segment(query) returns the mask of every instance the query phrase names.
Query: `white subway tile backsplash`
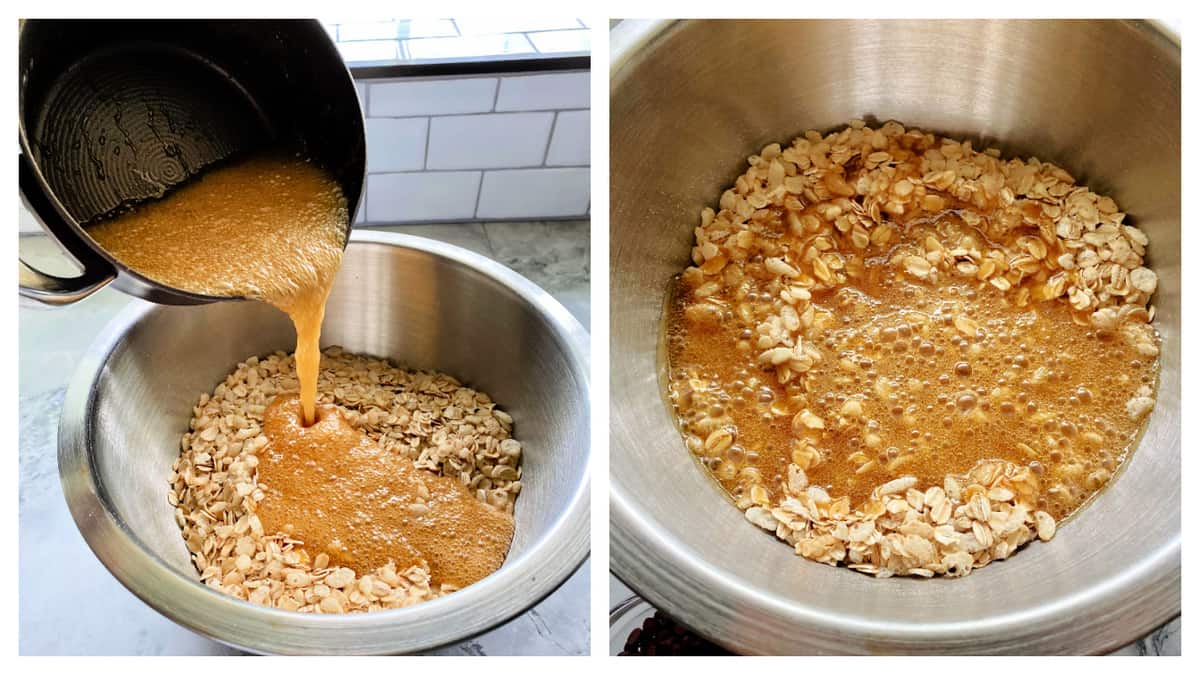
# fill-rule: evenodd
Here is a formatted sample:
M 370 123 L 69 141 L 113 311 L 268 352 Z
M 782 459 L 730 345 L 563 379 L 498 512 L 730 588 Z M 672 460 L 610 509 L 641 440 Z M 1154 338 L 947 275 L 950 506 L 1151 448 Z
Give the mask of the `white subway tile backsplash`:
M 344 52 L 348 61 L 355 62 L 415 61 L 451 59 L 484 59 L 500 56 L 547 54 L 590 51 L 590 36 L 585 19 L 562 17 L 503 17 L 493 16 L 462 19 L 439 18 L 403 19 L 380 17 L 354 17 L 348 20 L 323 20 L 322 24 L 334 41 L 340 44 L 364 42 L 369 45 L 348 47 Z M 397 42 L 393 51 L 391 42 Z
M 484 174 L 476 217 L 480 219 L 495 218 L 546 217 L 559 217 L 586 214 L 590 200 L 588 168 L 542 168 L 536 169 L 489 171 Z
M 425 151 L 428 123 L 428 118 L 367 118 L 366 123 L 368 172 L 406 171 L 417 170 L 424 168 Z
M 539 110 L 570 108 L 586 108 L 590 106 L 590 78 L 588 72 L 576 72 L 506 77 L 502 78 L 496 105 L 496 111 Z
M 373 174 L 368 176 L 368 201 L 367 220 L 372 223 L 449 220 L 464 220 L 473 218 L 480 182 L 480 171 L 465 171 L 461 172 L 440 172 Z
M 590 207 L 589 179 L 590 147 L 589 72 L 557 72 L 549 73 L 361 81 L 359 94 L 367 110 L 368 162 L 367 198 L 355 220 L 360 224 L 586 216 Z
M 384 40 L 397 38 L 399 23 L 393 19 L 388 21 L 358 22 L 340 23 L 338 29 L 338 37 L 339 41 Z
M 590 39 L 591 31 L 586 29 L 577 30 L 562 30 L 528 33 L 527 36 L 537 50 L 542 53 L 590 52 Z
M 577 166 L 590 164 L 590 110 L 560 112 L 555 123 L 550 145 L 546 160 L 547 166 Z
M 397 40 L 373 40 L 371 41 L 343 42 L 337 43 L 337 48 L 346 62 L 355 63 L 382 61 L 395 61 L 399 55 L 398 44 Z
M 400 38 L 444 37 L 458 35 L 454 22 L 449 19 L 413 19 L 399 21 L 398 32 Z
M 555 113 L 539 113 L 520 113 L 435 117 L 431 119 L 427 169 L 477 169 L 534 166 L 542 164 Z
M 497 79 L 490 78 L 464 78 L 402 81 L 375 83 L 370 84 L 370 104 L 369 115 L 387 117 L 473 113 L 491 111 L 495 99 Z
M 515 33 L 574 28 L 579 26 L 577 19 L 562 17 L 509 17 L 505 18 L 497 17 L 482 17 L 478 18 L 455 19 L 462 35 L 477 35 L 503 33 Z
M 426 38 L 403 40 L 402 49 L 404 58 L 417 60 L 470 58 L 501 55 L 506 56 L 521 54 L 536 54 L 535 48 L 523 34 L 502 34 L 439 38 Z

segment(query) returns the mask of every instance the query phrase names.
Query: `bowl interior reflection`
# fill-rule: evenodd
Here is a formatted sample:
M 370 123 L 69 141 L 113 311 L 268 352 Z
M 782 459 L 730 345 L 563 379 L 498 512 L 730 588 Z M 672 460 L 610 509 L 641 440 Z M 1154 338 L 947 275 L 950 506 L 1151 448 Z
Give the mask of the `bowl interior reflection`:
M 369 643 L 346 627 L 326 645 L 305 644 L 308 627 L 288 627 L 276 637 L 266 625 L 260 634 L 244 636 L 215 625 L 219 611 L 247 612 L 240 620 L 263 622 L 254 605 L 238 602 L 232 611 L 223 596 L 208 608 L 169 608 L 172 617 L 226 642 L 264 651 L 291 651 L 324 648 L 336 651 L 382 651 L 429 647 L 487 628 L 532 604 L 566 578 L 587 553 L 586 508 L 588 449 L 588 407 L 585 333 L 564 310 L 539 289 L 496 264 L 456 248 L 411 237 L 355 233 L 327 307 L 321 343 L 388 359 L 404 367 L 439 370 L 487 393 L 515 419 L 514 435 L 523 443 L 523 488 L 515 506 L 516 534 L 506 562 L 499 571 L 455 595 L 480 586 L 469 597 L 505 596 L 495 605 L 479 607 L 479 614 L 454 626 L 431 624 L 390 642 L 377 632 Z M 103 508 L 138 547 L 193 584 L 198 578 L 166 499 L 172 467 L 198 395 L 210 391 L 247 356 L 294 350 L 294 331 L 285 314 L 258 302 L 228 302 L 192 307 L 140 307 L 112 338 L 110 351 L 101 355 L 85 416 L 87 459 Z M 169 591 L 135 587 L 147 581 L 126 570 L 131 561 L 132 550 L 108 545 L 102 531 L 83 511 L 68 460 L 63 472 L 69 499 L 85 537 L 118 578 L 158 609 L 171 601 Z M 399 636 L 413 608 L 379 613 Z M 72 422 L 65 413 L 62 445 L 69 456 Z M 425 623 L 441 609 L 423 611 Z

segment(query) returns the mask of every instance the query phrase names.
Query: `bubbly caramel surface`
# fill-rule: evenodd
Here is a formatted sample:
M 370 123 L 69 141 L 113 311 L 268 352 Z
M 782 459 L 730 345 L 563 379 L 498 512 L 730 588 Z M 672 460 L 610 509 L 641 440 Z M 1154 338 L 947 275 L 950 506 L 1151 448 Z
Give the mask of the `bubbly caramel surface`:
M 812 292 L 815 315 L 825 317 L 824 339 L 815 344 L 821 355 L 804 377 L 804 387 L 786 386 L 764 371 L 750 340 L 756 320 L 748 323 L 733 312 L 715 321 L 709 312 L 686 311 L 700 303 L 692 288 L 680 285 L 669 319 L 669 349 L 672 392 L 712 403 L 683 413 L 683 429 L 704 439 L 709 430 L 700 423 L 713 416 L 727 417 L 737 435 L 727 458 L 738 468 L 755 467 L 773 500 L 780 499 L 796 438 L 792 420 L 804 409 L 823 422 L 818 447 L 822 459 L 807 470 L 809 482 L 860 506 L 877 486 L 903 475 L 916 476 L 918 486 L 940 485 L 945 474 L 965 474 L 982 460 L 1005 460 L 1032 468 L 1044 487 L 1037 507 L 1062 520 L 1108 482 L 1135 442 L 1143 424 L 1128 414 L 1125 405 L 1143 385 L 1155 385 L 1157 359 L 1140 354 L 1132 343 L 1074 319 L 1066 302 L 1036 302 L 1018 308 L 994 287 L 951 278 L 934 284 L 913 279 L 889 264 L 887 251 L 865 259 L 864 273 L 840 288 Z M 908 224 L 901 241 L 921 241 L 940 227 L 966 228 L 952 210 Z M 740 303 L 728 288 L 702 301 L 732 308 Z M 727 473 L 720 483 L 736 498 L 743 494 L 747 483 Z
M 266 408 L 263 428 L 269 442 L 258 463 L 258 481 L 265 494 L 256 511 L 266 532 L 282 532 L 303 542 L 310 555 L 328 554 L 332 564 L 348 567 L 363 575 L 392 561 L 401 569 L 427 561 L 432 582 L 462 587 L 486 576 L 502 566 L 513 536 L 513 516 L 480 501 L 454 479 L 418 469 L 409 458 L 385 450 L 347 422 L 337 406 L 319 405 L 315 425 L 302 426 L 297 398 L 279 396 Z
M 1035 539 L 1048 543 L 1063 520 L 1106 486 L 1127 459 L 1155 405 L 1160 338 L 1153 325 L 1158 275 L 1145 264 L 1149 238 L 1110 197 L 1093 192 L 1057 165 L 1037 159 L 1005 158 L 1003 152 L 888 121 L 878 126 L 855 120 L 829 134 L 811 130 L 785 144 L 771 143 L 747 158 L 748 169 L 712 205 L 701 210 L 690 260 L 669 298 L 663 331 L 668 393 L 690 453 L 718 480 L 747 521 L 788 543 L 803 558 L 878 576 L 962 576 L 1013 554 Z
M 297 359 L 305 417 L 312 420 L 320 355 L 318 344 L 325 302 L 341 261 L 348 224 L 347 203 L 338 184 L 321 169 L 299 158 L 265 154 L 213 169 L 158 201 L 145 203 L 110 220 L 93 225 L 87 230 L 99 245 L 131 269 L 167 286 L 203 295 L 253 298 L 272 304 L 289 314 L 297 330 Z

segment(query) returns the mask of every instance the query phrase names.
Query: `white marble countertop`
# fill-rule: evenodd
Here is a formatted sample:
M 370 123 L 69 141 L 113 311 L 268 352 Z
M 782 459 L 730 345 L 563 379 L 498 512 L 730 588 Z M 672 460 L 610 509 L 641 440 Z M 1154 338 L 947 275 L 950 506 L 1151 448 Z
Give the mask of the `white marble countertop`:
M 67 509 L 57 472 L 57 424 L 65 388 L 82 352 L 105 323 L 131 300 L 108 288 L 74 306 L 52 310 L 20 308 L 19 408 L 20 426 L 19 542 L 19 653 L 23 655 L 102 654 L 135 655 L 235 654 L 241 652 L 179 627 L 144 604 L 118 583 L 92 554 L 79 533 Z M 548 290 L 587 328 L 589 321 L 589 227 L 587 222 L 553 222 L 407 226 L 384 229 L 430 237 L 468 248 L 502 262 Z M 431 652 L 458 655 L 586 655 L 590 650 L 589 560 L 557 591 L 533 608 L 504 625 L 480 636 Z M 21 256 L 41 262 L 54 256 L 53 244 L 42 237 L 22 237 Z

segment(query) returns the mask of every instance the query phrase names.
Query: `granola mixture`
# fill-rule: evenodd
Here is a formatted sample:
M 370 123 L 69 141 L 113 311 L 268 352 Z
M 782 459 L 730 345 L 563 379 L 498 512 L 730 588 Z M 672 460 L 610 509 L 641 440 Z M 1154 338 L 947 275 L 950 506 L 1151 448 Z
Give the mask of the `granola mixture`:
M 211 394 L 200 395 L 171 478 L 172 489 L 168 496 L 189 551 L 203 583 L 232 596 L 260 604 L 302 612 L 331 613 L 371 611 L 412 605 L 457 590 L 454 585 L 432 583 L 429 566 L 423 561 L 400 569 L 393 561 L 366 571 L 333 564 L 325 551 L 310 556 L 303 543 L 280 532 L 267 531 L 256 512 L 266 493 L 258 483 L 259 456 L 270 444 L 263 430 L 265 412 L 276 395 L 293 395 L 299 390 L 293 357 L 280 351 L 264 358 L 252 357 L 240 364 Z M 418 470 L 456 479 L 480 501 L 510 515 L 521 488 L 521 444 L 511 437 L 513 420 L 485 394 L 465 387 L 445 374 L 402 370 L 382 360 L 347 353 L 333 346 L 323 352 L 318 404 L 338 406 L 341 416 L 385 450 L 410 460 Z
M 748 159 L 750 167 L 720 199 L 720 209 L 703 209 L 690 265 L 679 278 L 668 317 L 669 391 L 688 445 L 752 522 L 793 545 L 799 556 L 876 575 L 959 576 L 1010 554 L 1034 538 L 1049 540 L 1059 523 L 1105 486 L 1133 448 L 1154 402 L 1160 340 L 1152 325 L 1157 275 L 1142 264 L 1147 240 L 1110 198 L 1092 193 L 1059 167 L 1034 159 L 1001 160 L 999 152 L 909 129 L 891 121 L 876 129 L 857 121 L 835 134 L 808 132 L 786 148 L 774 143 Z

